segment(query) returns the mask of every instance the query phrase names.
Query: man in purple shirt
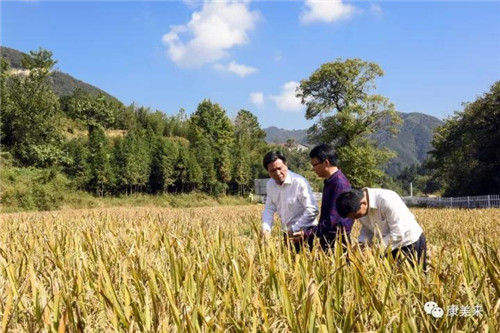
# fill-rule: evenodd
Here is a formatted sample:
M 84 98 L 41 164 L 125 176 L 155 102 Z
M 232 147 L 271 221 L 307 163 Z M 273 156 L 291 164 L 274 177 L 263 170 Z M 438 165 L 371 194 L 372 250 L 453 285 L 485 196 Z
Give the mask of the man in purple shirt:
M 313 235 L 319 238 L 320 244 L 324 251 L 334 246 L 337 237 L 341 237 L 344 253 L 348 243 L 350 242 L 350 235 L 354 220 L 350 218 L 342 218 L 337 211 L 336 201 L 338 196 L 343 192 L 352 189 L 349 181 L 338 167 L 338 156 L 333 147 L 327 144 L 320 144 L 312 149 L 309 155 L 311 160 L 311 164 L 316 174 L 320 177 L 325 179 L 324 184 L 319 222 Z M 312 245 L 312 240 L 311 236 L 308 240 L 310 245 Z

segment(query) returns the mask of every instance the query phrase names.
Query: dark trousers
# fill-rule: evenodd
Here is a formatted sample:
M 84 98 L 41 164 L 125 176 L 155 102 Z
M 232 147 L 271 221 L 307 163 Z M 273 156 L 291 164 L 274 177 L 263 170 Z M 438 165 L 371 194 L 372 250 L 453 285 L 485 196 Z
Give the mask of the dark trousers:
M 327 233 L 319 234 L 317 228 L 318 227 L 310 227 L 304 231 L 304 237 L 302 242 L 292 242 L 289 238 L 286 233 L 283 233 L 284 241 L 286 246 L 292 251 L 299 252 L 303 246 L 308 246 L 310 250 L 313 248 L 315 239 L 318 238 L 321 247 L 324 252 L 328 252 L 333 251 L 338 237 L 342 238 L 341 239 L 343 253 L 346 254 L 347 252 L 347 248 L 350 243 L 350 233 L 345 233 L 342 227 L 337 228 L 336 232 L 332 233 Z
M 404 259 L 408 260 L 411 265 L 414 266 L 422 263 L 423 271 L 426 272 L 427 270 L 427 253 L 426 240 L 424 234 L 422 233 L 418 240 L 414 243 L 394 250 L 392 250 L 392 255 L 400 264 Z

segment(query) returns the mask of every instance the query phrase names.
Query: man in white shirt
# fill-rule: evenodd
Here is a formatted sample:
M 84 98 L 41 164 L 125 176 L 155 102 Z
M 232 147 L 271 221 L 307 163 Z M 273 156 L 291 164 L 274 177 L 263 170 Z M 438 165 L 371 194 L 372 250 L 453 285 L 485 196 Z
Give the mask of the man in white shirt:
M 395 259 L 401 254 L 408 259 L 411 264 L 415 265 L 415 259 L 417 259 L 417 264 L 421 262 L 425 272 L 426 270 L 426 243 L 423 231 L 413 215 L 397 193 L 393 191 L 384 189 L 364 188 L 361 190 L 352 189 L 342 193 L 337 199 L 337 210 L 342 217 L 349 217 L 355 219 L 359 219 L 362 225 L 358 241 L 363 248 L 366 244 L 370 244 L 374 236 L 380 239 L 384 246 L 392 250 L 392 255 Z
M 296 251 L 300 250 L 301 244 L 303 239 L 308 237 L 316 223 L 316 218 L 318 214 L 317 204 L 309 183 L 304 177 L 288 170 L 286 158 L 280 151 L 271 151 L 264 156 L 263 165 L 268 172 L 271 179 L 267 182 L 266 189 L 266 200 L 264 209 L 262 215 L 262 230 L 263 236 L 267 238 L 271 232 L 273 224 L 273 216 L 276 211 L 281 219 L 281 226 L 286 240 L 290 240 L 293 244 Z

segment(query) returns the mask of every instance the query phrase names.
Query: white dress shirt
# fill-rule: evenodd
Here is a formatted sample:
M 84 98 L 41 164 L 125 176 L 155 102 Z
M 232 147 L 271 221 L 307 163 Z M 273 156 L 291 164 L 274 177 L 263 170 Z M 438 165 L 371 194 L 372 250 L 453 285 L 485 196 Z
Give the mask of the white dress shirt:
M 413 215 L 397 193 L 391 190 L 381 189 L 364 188 L 363 190 L 367 190 L 369 203 L 367 215 L 359 219 L 362 225 L 358 241 L 361 243 L 370 243 L 374 235 L 380 239 L 386 247 L 390 245 L 394 249 L 410 245 L 416 242 L 423 232 L 423 231 Z
M 288 170 L 287 175 L 282 185 L 277 184 L 272 178 L 266 183 L 266 200 L 264 209 L 262 215 L 263 231 L 271 231 L 273 223 L 273 216 L 276 211 L 281 219 L 281 226 L 284 232 L 291 231 L 296 232 L 316 224 L 316 218 L 318 214 L 317 203 L 310 186 L 307 180 L 302 176 Z

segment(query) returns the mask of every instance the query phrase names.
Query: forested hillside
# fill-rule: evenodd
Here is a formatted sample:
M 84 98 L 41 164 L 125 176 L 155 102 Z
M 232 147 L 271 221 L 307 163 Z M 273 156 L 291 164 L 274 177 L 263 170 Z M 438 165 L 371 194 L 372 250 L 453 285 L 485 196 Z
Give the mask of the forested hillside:
M 182 109 L 173 115 L 132 104 L 128 106 L 98 89 L 53 69 L 57 62 L 50 51 L 42 49 L 23 55 L 14 50 L 2 47 L 1 72 L 1 133 L 1 205 L 28 209 L 48 209 L 60 207 L 64 194 L 83 191 L 99 197 L 121 196 L 136 193 L 205 193 L 216 197 L 224 194 L 247 195 L 253 190 L 253 179 L 269 177 L 261 163 L 263 155 L 271 149 L 285 149 L 290 169 L 305 175 L 317 191 L 321 189 L 322 182 L 311 169 L 307 152 L 267 143 L 265 132 L 252 112 L 241 109 L 233 120 L 220 105 L 208 99 L 201 101 L 189 115 Z M 349 101 L 363 104 L 367 100 L 376 100 L 380 109 L 375 117 L 365 118 L 343 112 L 334 113 L 319 119 L 313 130 L 313 142 L 328 142 L 334 144 L 343 162 L 342 167 L 354 186 L 381 186 L 395 189 L 402 194 L 411 181 L 420 194 L 443 190 L 453 193 L 467 193 L 467 189 L 474 189 L 474 194 L 481 194 L 500 183 L 498 163 L 498 129 L 495 125 L 499 91 L 497 82 L 484 97 L 467 106 L 464 112 L 437 128 L 439 136 L 433 138 L 433 159 L 425 165 L 403 168 L 399 177 L 391 180 L 382 170 L 395 154 L 386 148 L 392 146 L 403 152 L 398 157 L 422 161 L 431 146 L 421 144 L 429 141 L 436 118 L 419 114 L 396 114 L 393 106 L 383 96 L 374 95 L 362 96 L 361 101 Z M 355 67 L 378 71 L 378 66 L 355 59 L 325 64 L 340 72 L 337 79 L 347 86 L 353 82 L 343 76 Z M 482 171 L 472 178 L 482 180 L 471 185 L 457 177 L 456 170 Z M 398 138 L 378 136 L 379 130 L 393 128 L 403 123 Z M 309 95 L 316 79 L 313 74 L 309 81 L 302 80 L 300 94 Z M 308 114 L 316 115 L 315 104 L 308 107 Z M 391 124 L 380 122 L 392 118 Z M 291 132 L 297 136 L 304 131 Z M 457 165 L 470 167 L 459 169 Z M 444 175 L 456 181 L 450 182 Z

